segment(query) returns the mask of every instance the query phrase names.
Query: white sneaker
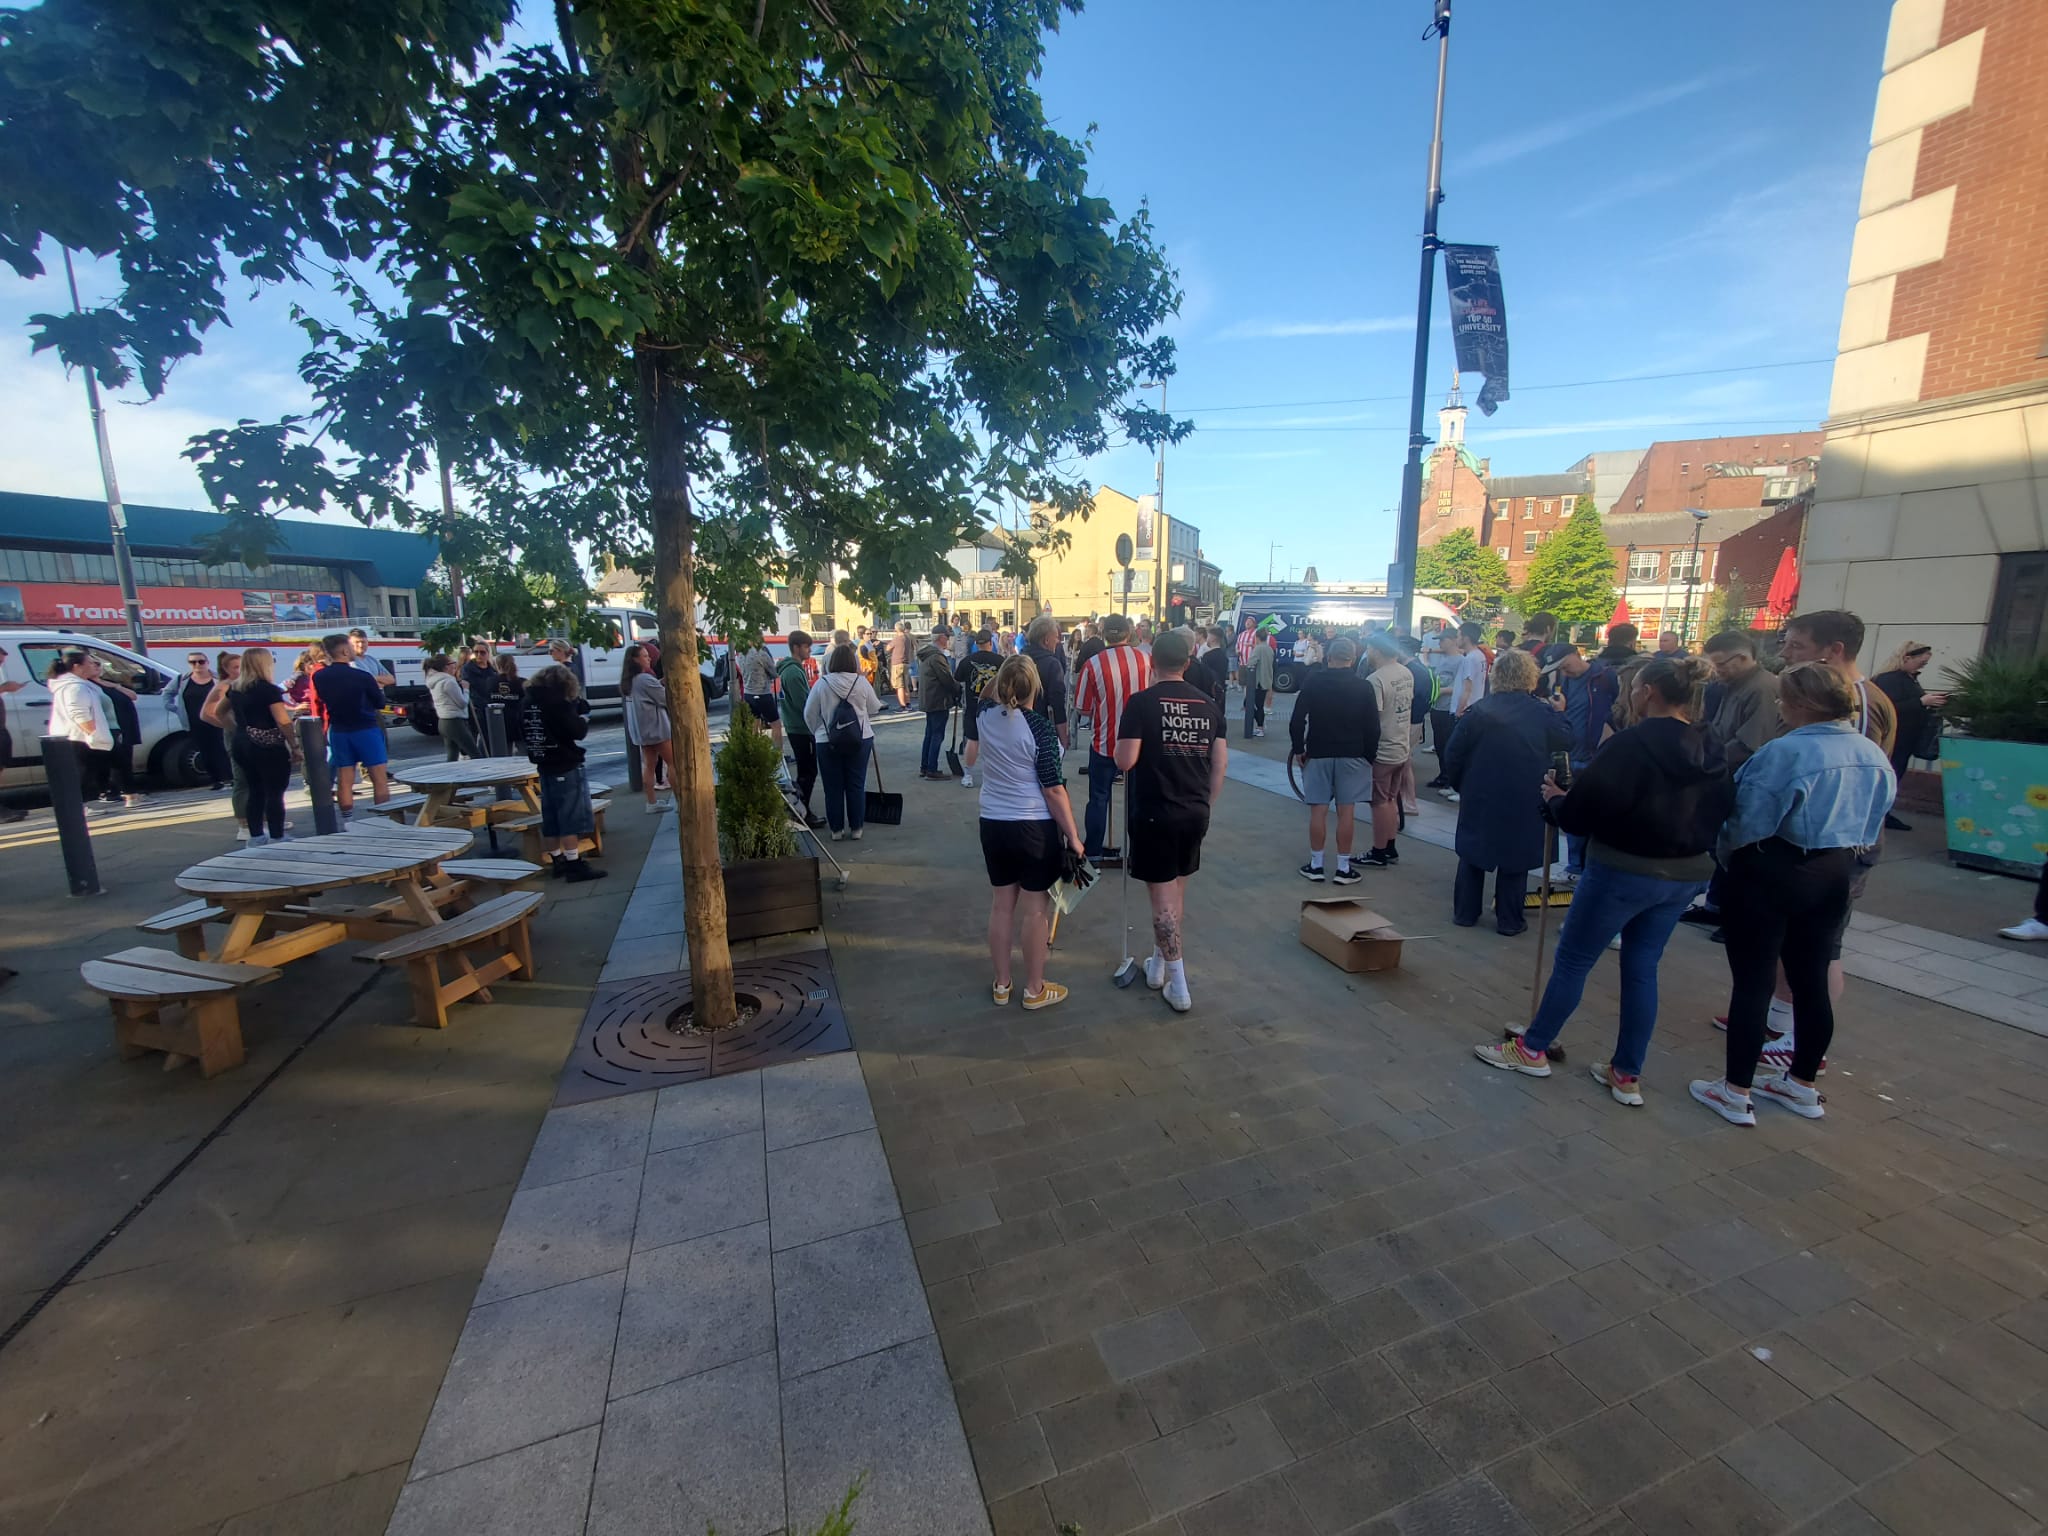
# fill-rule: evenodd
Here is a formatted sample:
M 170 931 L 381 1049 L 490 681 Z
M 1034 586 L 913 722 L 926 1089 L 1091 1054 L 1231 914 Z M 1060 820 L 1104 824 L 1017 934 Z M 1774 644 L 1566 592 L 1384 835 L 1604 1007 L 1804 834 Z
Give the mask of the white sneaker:
M 1460 799 L 1460 795 L 1456 790 L 1446 789 L 1439 792 L 1444 801 L 1452 803 L 1458 803 Z
M 1143 963 L 1145 981 L 1148 988 L 1156 991 L 1164 988 L 1166 983 L 1166 974 L 1165 963 L 1162 958 L 1155 954 L 1145 958 Z
M 2037 942 L 2048 941 L 2048 924 L 2031 917 L 2016 925 L 1999 930 L 1999 936 L 2006 939 L 2024 942 Z
M 1167 979 L 1162 994 L 1168 1005 L 1177 1012 L 1185 1013 L 1191 1009 L 1192 1004 L 1190 991 L 1184 979 L 1178 982 Z
M 855 840 L 862 840 L 864 836 L 864 829 L 854 829 L 849 834 L 850 839 Z
M 1753 1086 L 1752 1097 L 1763 1102 L 1775 1103 L 1805 1118 L 1818 1119 L 1825 1117 L 1824 1098 L 1816 1089 L 1799 1085 L 1787 1075 L 1775 1075 L 1758 1079 Z
M 959 782 L 962 787 L 974 787 L 974 783 L 973 776 L 971 771 L 967 771 L 962 774 Z
M 268 846 L 271 840 L 266 834 L 251 835 L 247 840 L 248 846 L 252 848 Z
M 147 794 L 139 793 L 131 793 L 123 796 L 123 803 L 125 808 L 132 808 L 149 803 L 150 798 Z
M 657 815 L 662 814 L 663 807 L 657 803 L 648 803 L 645 807 L 645 813 L 649 815 Z
M 1756 1122 L 1750 1099 L 1730 1092 L 1722 1080 L 1695 1080 L 1688 1085 L 1691 1096 L 1732 1124 L 1753 1127 Z
M 250 836 L 246 826 L 241 826 L 236 829 L 235 840 L 239 843 L 247 843 Z

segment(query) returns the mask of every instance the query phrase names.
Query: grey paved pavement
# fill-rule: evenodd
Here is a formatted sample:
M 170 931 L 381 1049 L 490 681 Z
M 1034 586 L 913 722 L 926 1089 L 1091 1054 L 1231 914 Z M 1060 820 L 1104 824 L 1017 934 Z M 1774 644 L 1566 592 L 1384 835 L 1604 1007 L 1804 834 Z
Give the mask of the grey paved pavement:
M 1852 981 L 1819 1124 L 1780 1114 L 1739 1132 L 1690 1102 L 1683 1084 L 1719 1063 L 1726 969 L 1703 933 L 1679 933 L 1663 965 L 1664 1009 L 1639 1111 L 1616 1105 L 1584 1074 L 1608 1043 L 1617 1000 L 1611 963 L 1601 967 L 1571 1031 L 1569 1068 L 1542 1082 L 1486 1070 L 1469 1048 L 1527 1013 L 1534 943 L 1448 925 L 1449 854 L 1416 840 L 1359 891 L 1415 934 L 1400 972 L 1347 977 L 1296 942 L 1304 814 L 1281 798 L 1233 782 L 1189 898 L 1191 1014 L 1176 1017 L 1145 989 L 1113 990 L 1118 889 L 1095 892 L 1063 931 L 1051 974 L 1076 990 L 1060 1010 L 1032 1016 L 988 1004 L 972 792 L 911 781 L 905 827 L 866 844 L 852 891 L 827 901 L 834 954 L 878 1120 L 997 1534 L 1045 1533 L 1070 1520 L 1092 1536 L 1387 1532 L 2033 1532 L 2048 1513 L 2048 1245 L 2048 1041 L 1910 993 Z M 1870 920 L 1941 923 L 1943 909 L 2020 907 L 2026 887 L 1929 869 L 1875 880 Z M 1884 906 L 1886 879 L 1913 893 L 1914 914 Z M 1279 733 L 1249 747 L 1277 760 Z M 889 742 L 900 774 L 911 744 Z

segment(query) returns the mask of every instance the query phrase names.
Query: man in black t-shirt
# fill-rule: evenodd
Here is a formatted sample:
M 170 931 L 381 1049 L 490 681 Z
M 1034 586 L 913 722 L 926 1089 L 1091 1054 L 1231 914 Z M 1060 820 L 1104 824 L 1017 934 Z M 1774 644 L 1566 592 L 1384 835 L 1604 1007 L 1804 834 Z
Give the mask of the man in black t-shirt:
M 985 627 L 969 637 L 969 651 L 956 665 L 953 675 L 961 690 L 960 707 L 963 713 L 962 738 L 966 743 L 966 771 L 961 780 L 963 787 L 973 787 L 972 769 L 978 757 L 978 717 L 982 692 L 992 682 L 1002 663 L 993 647 L 993 635 Z
M 1119 718 L 1114 763 L 1127 777 L 1128 873 L 1147 885 L 1155 937 L 1155 952 L 1145 960 L 1146 981 L 1177 1011 L 1186 1012 L 1192 1005 L 1184 970 L 1183 934 L 1185 879 L 1199 869 L 1201 843 L 1224 778 L 1227 759 L 1223 711 L 1210 694 L 1185 679 L 1193 648 L 1184 631 L 1168 630 L 1153 640 L 1152 685 L 1130 696 Z

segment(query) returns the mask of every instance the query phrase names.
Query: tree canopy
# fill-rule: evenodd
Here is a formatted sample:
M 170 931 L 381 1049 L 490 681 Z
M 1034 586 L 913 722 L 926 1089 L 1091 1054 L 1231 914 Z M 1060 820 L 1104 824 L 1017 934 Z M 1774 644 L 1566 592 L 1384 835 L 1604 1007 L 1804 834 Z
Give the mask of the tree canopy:
M 489 0 L 378 0 L 374 41 L 361 7 L 322 7 L 313 0 L 217 0 L 179 35 L 196 49 L 210 13 L 224 10 L 251 75 L 192 135 L 168 138 L 158 171 L 116 91 L 100 91 L 69 136 L 112 135 L 122 146 L 84 201 L 145 199 L 129 223 L 93 229 L 46 180 L 5 210 L 3 255 L 31 254 L 39 232 L 102 250 L 178 249 L 196 271 L 173 307 L 186 326 L 121 326 L 146 309 L 147 283 L 99 329 L 44 322 L 68 360 L 144 371 L 197 348 L 230 258 L 260 279 L 292 277 L 317 247 L 347 317 L 302 316 L 312 415 L 222 428 L 192 453 L 236 549 L 261 549 L 284 507 L 341 504 L 365 517 L 420 517 L 407 498 L 445 462 L 503 551 L 565 571 L 579 542 L 624 561 L 653 555 L 676 748 L 690 948 L 701 1022 L 732 1018 L 703 701 L 694 681 L 700 600 L 716 626 L 742 633 L 770 622 L 769 588 L 804 584 L 830 560 L 855 600 L 945 572 L 944 554 L 1008 505 L 1086 511 L 1082 462 L 1121 436 L 1152 446 L 1187 430 L 1139 400 L 1137 385 L 1173 372 L 1173 343 L 1160 332 L 1179 297 L 1142 209 L 1126 220 L 1087 190 L 1085 147 L 1048 125 L 1036 88 L 1044 35 L 1072 5 L 1047 0 L 558 0 L 559 41 L 475 60 L 509 7 Z M 151 57 L 153 7 L 126 7 L 96 28 L 85 0 L 54 0 L 75 25 L 48 38 L 53 79 L 89 78 L 123 48 Z M 6 114 L 0 167 L 35 153 Z M 302 86 L 310 104 L 293 115 L 271 110 Z M 158 183 L 197 192 L 146 203 Z
M 1472 617 L 1490 617 L 1499 613 L 1507 601 L 1512 584 L 1508 565 L 1499 550 L 1478 544 L 1471 530 L 1454 529 L 1433 543 L 1418 549 L 1415 587 L 1421 591 L 1453 588 L 1462 589 L 1468 594 L 1464 606 Z
M 1566 624 L 1605 622 L 1614 613 L 1616 560 L 1606 538 L 1601 518 L 1592 497 L 1580 496 L 1568 521 L 1539 546 L 1517 601 L 1521 612 L 1550 611 Z

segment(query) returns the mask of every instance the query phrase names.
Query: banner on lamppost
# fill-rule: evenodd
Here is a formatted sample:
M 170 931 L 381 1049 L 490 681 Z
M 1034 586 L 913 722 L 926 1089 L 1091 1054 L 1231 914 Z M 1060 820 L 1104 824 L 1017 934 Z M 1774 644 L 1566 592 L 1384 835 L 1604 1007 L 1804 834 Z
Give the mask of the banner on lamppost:
M 1157 510 L 1153 497 L 1139 497 L 1136 514 L 1136 535 L 1133 559 L 1134 563 L 1147 563 L 1155 560 L 1157 555 Z
M 1492 415 L 1500 402 L 1509 398 L 1509 371 L 1505 308 L 1496 246 L 1445 244 L 1443 252 L 1458 371 L 1482 374 L 1485 380 L 1476 402 L 1484 414 Z

